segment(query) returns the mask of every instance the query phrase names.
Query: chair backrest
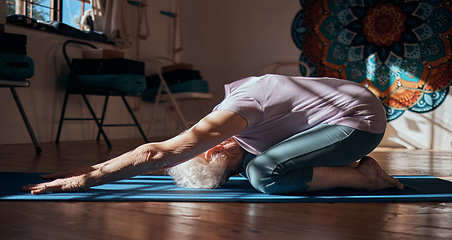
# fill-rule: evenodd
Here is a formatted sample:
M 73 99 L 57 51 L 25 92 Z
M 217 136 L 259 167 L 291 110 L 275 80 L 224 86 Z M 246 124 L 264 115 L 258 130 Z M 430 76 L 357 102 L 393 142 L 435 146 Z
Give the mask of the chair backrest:
M 75 44 L 88 46 L 94 49 L 97 49 L 97 47 L 92 44 L 91 44 L 87 42 L 80 41 L 74 40 L 67 40 L 63 45 L 63 54 L 67 63 L 71 70 L 72 73 L 73 71 L 73 69 L 71 61 L 68 56 L 67 51 L 67 46 L 70 44 Z

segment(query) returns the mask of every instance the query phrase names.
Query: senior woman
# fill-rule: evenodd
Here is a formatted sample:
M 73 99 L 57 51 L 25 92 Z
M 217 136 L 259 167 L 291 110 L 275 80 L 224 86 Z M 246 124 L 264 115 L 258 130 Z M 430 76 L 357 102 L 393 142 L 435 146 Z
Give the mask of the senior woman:
M 397 180 L 385 173 L 374 159 L 367 156 L 382 140 L 386 126 L 385 113 L 378 99 L 363 86 L 349 81 L 331 78 L 290 77 L 279 75 L 268 74 L 260 77 L 251 77 L 239 80 L 225 86 L 226 94 L 224 100 L 209 114 L 187 131 L 166 141 L 144 144 L 129 152 L 110 160 L 87 168 L 46 175 L 42 178 L 55 180 L 50 182 L 26 186 L 22 188 L 35 194 L 50 192 L 76 191 L 118 180 L 165 169 L 172 175 L 178 185 L 185 187 L 200 188 L 217 188 L 232 175 L 242 173 L 257 190 L 270 194 L 297 193 L 339 187 L 370 190 L 388 188 L 403 189 L 403 185 Z

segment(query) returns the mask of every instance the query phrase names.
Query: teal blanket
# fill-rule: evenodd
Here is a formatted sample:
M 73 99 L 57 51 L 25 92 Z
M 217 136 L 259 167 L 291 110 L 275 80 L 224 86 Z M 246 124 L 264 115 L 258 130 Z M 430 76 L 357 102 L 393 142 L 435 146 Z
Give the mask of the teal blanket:
M 22 80 L 30 78 L 34 75 L 34 63 L 33 59 L 28 56 L 24 54 L 19 54 L 4 52 L 0 52 L 0 78 L 4 79 L 13 80 Z

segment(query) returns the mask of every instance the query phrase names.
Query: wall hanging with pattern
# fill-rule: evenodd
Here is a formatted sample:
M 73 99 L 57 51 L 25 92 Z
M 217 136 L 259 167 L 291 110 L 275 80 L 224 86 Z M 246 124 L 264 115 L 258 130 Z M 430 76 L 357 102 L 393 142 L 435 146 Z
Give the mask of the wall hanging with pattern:
M 452 5 L 449 1 L 433 0 L 405 1 L 389 0 L 300 0 L 302 8 L 295 17 L 292 26 L 292 36 L 295 43 L 301 51 L 300 61 L 308 65 L 312 76 L 327 76 L 347 79 L 364 85 L 379 97 L 386 110 L 388 122 L 400 116 L 407 110 L 420 113 L 431 111 L 443 103 L 448 94 L 449 87 L 452 82 L 451 46 L 452 30 Z M 304 65 L 300 65 L 300 70 L 302 74 L 307 72 Z

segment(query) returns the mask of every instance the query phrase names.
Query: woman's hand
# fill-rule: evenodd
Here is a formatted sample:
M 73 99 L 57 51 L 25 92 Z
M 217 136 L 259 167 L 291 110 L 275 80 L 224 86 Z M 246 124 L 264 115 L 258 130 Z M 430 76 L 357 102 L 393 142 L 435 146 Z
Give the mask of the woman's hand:
M 41 194 L 51 192 L 65 192 L 82 191 L 87 189 L 95 184 L 95 180 L 96 178 L 94 172 L 97 170 L 94 166 L 90 167 L 51 174 L 44 175 L 40 177 L 48 180 L 56 179 L 52 181 L 44 183 L 36 184 L 31 184 L 27 186 L 23 186 L 22 189 L 27 192 L 31 192 L 33 194 Z
M 41 176 L 44 179 L 53 181 L 37 184 L 32 184 L 22 187 L 23 191 L 30 192 L 33 194 L 40 194 L 52 192 L 67 192 L 82 191 L 91 187 L 115 181 L 122 179 L 126 179 L 136 175 L 148 173 L 162 169 L 165 165 L 164 158 L 158 156 L 164 156 L 151 144 L 145 144 L 131 151 L 105 162 L 84 168 L 45 175 Z
M 80 191 L 85 190 L 90 187 L 84 180 L 82 176 L 74 176 L 74 177 L 58 179 L 50 182 L 37 184 L 31 184 L 27 186 L 23 186 L 22 189 L 27 192 L 31 192 L 33 194 L 41 194 L 51 192 L 61 192 Z

